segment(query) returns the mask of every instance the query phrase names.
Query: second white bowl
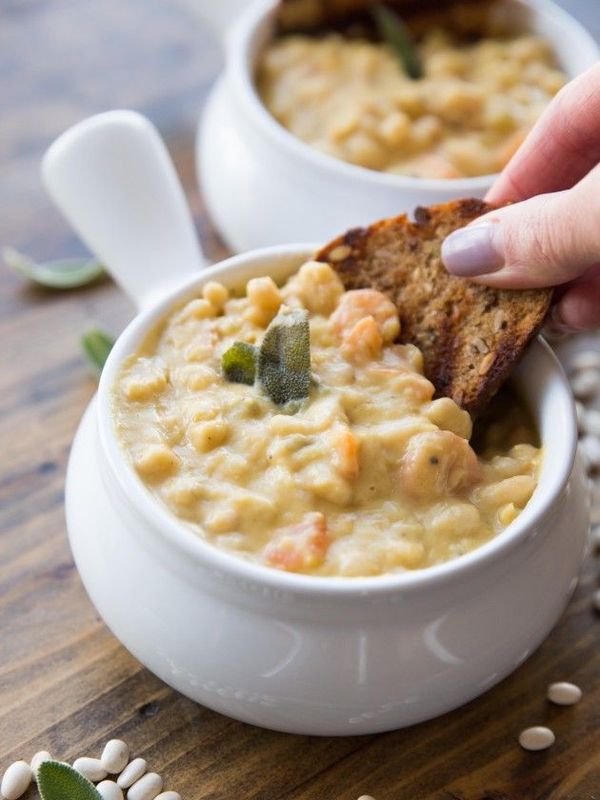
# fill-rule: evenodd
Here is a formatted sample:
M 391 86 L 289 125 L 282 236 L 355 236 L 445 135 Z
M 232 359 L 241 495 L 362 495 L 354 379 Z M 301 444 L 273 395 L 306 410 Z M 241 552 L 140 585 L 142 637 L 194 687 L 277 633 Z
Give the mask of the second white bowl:
M 349 228 L 363 225 L 380 218 L 410 211 L 416 206 L 437 203 L 459 197 L 483 197 L 495 179 L 494 175 L 460 179 L 424 179 L 383 173 L 352 165 L 320 153 L 297 138 L 276 122 L 262 103 L 255 90 L 253 74 L 257 56 L 272 35 L 274 0 L 255 0 L 247 11 L 238 18 L 226 36 L 226 68 L 210 95 L 202 117 L 197 140 L 197 161 L 203 195 L 212 218 L 227 243 L 235 252 L 293 241 L 326 240 Z M 592 65 L 599 57 L 598 45 L 577 21 L 549 0 L 504 0 L 508 12 L 524 30 L 538 34 L 550 41 L 560 64 L 570 78 Z M 205 4 L 197 3 L 199 12 L 209 13 Z

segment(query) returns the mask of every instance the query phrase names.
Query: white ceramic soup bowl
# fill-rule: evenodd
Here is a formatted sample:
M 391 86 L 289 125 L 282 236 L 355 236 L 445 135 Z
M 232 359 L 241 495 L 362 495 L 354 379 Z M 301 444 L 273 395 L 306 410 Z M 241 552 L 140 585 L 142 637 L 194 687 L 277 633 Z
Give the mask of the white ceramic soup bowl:
M 312 248 L 298 246 L 260 251 L 232 258 L 184 281 L 181 287 L 141 314 L 124 330 L 104 369 L 96 403 L 87 416 L 73 446 L 66 491 L 68 529 L 75 560 L 90 597 L 113 632 L 140 661 L 171 686 L 204 705 L 240 720 L 283 731 L 310 734 L 361 734 L 403 727 L 441 714 L 481 694 L 521 664 L 553 628 L 575 585 L 587 533 L 587 512 L 583 474 L 579 465 L 573 466 L 576 437 L 570 391 L 557 360 L 543 340 L 534 342 L 514 378 L 533 411 L 546 449 L 539 486 L 525 510 L 506 531 L 472 553 L 442 565 L 404 574 L 369 578 L 322 578 L 284 573 L 241 560 L 199 538 L 155 499 L 137 476 L 116 439 L 111 411 L 111 395 L 121 364 L 168 310 L 211 278 L 237 288 L 252 277 L 268 274 L 283 281 L 310 255 Z
M 241 14 L 239 0 L 212 4 L 199 0 L 185 0 L 185 4 L 202 16 L 215 16 L 223 34 L 225 51 L 225 69 L 212 91 L 202 116 L 197 143 L 197 161 L 203 196 L 213 220 L 228 245 L 236 251 L 295 241 L 327 240 L 342 230 L 413 209 L 417 205 L 427 205 L 461 197 L 483 197 L 494 181 L 495 175 L 458 179 L 426 179 L 388 174 L 352 165 L 318 152 L 282 127 L 263 105 L 255 89 L 253 75 L 257 57 L 272 36 L 275 0 L 256 0 Z M 598 46 L 584 28 L 568 14 L 549 0 L 502 0 L 507 12 L 517 29 L 542 35 L 551 42 L 559 63 L 569 77 L 573 77 L 592 65 L 599 57 Z
M 67 527 L 76 564 L 93 603 L 112 631 L 141 662 L 171 686 L 208 707 L 247 722 L 287 732 L 328 735 L 364 734 L 402 727 L 439 715 L 481 694 L 519 666 L 543 640 L 557 620 L 575 586 L 587 535 L 588 504 L 584 472 L 575 457 L 576 433 L 572 396 L 558 361 L 541 338 L 534 342 L 514 377 L 536 420 L 545 450 L 539 485 L 526 508 L 507 530 L 478 549 L 455 560 L 423 570 L 370 578 L 324 578 L 286 573 L 243 560 L 204 541 L 156 500 L 135 472 L 117 439 L 112 412 L 112 393 L 121 365 L 158 321 L 212 278 L 238 289 L 254 276 L 270 275 L 280 283 L 315 251 L 312 245 L 281 246 L 240 255 L 199 271 L 199 254 L 180 190 L 156 133 L 137 114 L 114 112 L 86 121 L 65 134 L 47 153 L 43 174 L 54 199 L 142 310 L 117 341 L 103 370 L 97 398 L 86 413 L 71 450 L 66 489 Z

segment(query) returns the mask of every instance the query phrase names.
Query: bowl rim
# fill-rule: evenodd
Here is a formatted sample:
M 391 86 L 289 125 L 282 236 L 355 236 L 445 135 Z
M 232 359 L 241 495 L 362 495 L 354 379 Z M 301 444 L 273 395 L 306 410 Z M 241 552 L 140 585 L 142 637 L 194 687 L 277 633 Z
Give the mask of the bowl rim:
M 258 130 L 269 138 L 271 145 L 282 150 L 291 157 L 304 162 L 316 170 L 333 173 L 342 178 L 350 180 L 360 180 L 375 186 L 408 190 L 417 190 L 447 194 L 454 191 L 457 196 L 481 193 L 492 185 L 499 173 L 492 173 L 471 177 L 449 178 L 423 178 L 400 175 L 375 170 L 350 163 L 319 151 L 296 136 L 279 123 L 268 111 L 258 95 L 252 73 L 252 55 L 256 36 L 261 33 L 275 12 L 277 0 L 255 0 L 241 16 L 228 34 L 226 41 L 226 73 L 235 91 L 239 103 Z M 579 37 L 582 46 L 592 55 L 589 66 L 600 57 L 600 48 L 586 28 L 574 17 L 551 0 L 506 0 L 512 3 L 523 6 L 539 16 L 550 15 L 559 19 L 563 29 L 568 28 L 571 34 Z
M 290 262 L 289 275 L 293 274 L 292 259 L 299 267 L 316 249 L 314 245 L 297 244 L 264 248 L 228 258 L 185 278 L 156 303 L 138 314 L 129 324 L 117 340 L 103 369 L 98 390 L 97 416 L 100 447 L 107 461 L 110 475 L 119 487 L 124 497 L 167 544 L 215 573 L 226 574 L 240 582 L 266 587 L 275 591 L 324 597 L 334 595 L 346 597 L 369 596 L 420 590 L 461 578 L 506 555 L 525 540 L 529 532 L 554 509 L 561 497 L 573 468 L 577 442 L 575 408 L 567 378 L 556 356 L 545 341 L 539 338 L 531 344 L 547 362 L 546 369 L 558 387 L 563 405 L 564 427 L 557 447 L 562 447 L 565 454 L 561 464 L 550 460 L 553 470 L 544 491 L 547 499 L 539 500 L 538 489 L 516 520 L 503 531 L 468 553 L 440 564 L 413 571 L 362 577 L 317 576 L 285 572 L 238 557 L 196 534 L 153 495 L 137 474 L 117 439 L 112 416 L 112 392 L 121 364 L 136 348 L 151 328 L 175 306 L 208 280 L 250 271 L 256 276 L 270 274 L 272 268 L 285 259 Z

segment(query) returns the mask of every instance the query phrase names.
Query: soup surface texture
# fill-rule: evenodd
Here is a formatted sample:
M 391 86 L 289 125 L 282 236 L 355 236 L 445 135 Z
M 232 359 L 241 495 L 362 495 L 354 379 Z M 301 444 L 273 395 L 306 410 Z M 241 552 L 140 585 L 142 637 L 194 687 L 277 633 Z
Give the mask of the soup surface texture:
M 114 389 L 113 406 L 116 431 L 127 456 L 150 491 L 200 537 L 243 558 L 280 569 L 323 576 L 369 576 L 423 568 L 466 554 L 500 532 L 518 516 L 536 487 L 541 452 L 525 411 L 517 406 L 506 409 L 485 431 L 478 456 L 469 444 L 473 426 L 469 415 L 448 398 L 434 398 L 434 386 L 422 375 L 422 356 L 415 346 L 394 344 L 400 330 L 397 310 L 385 296 L 373 290 L 345 291 L 336 273 L 327 264 L 309 261 L 280 288 L 268 276 L 250 280 L 242 296 L 232 297 L 223 285 L 210 281 L 197 296 L 165 318 L 123 366 Z M 221 368 L 222 354 L 236 341 L 260 344 L 272 319 L 285 307 L 308 311 L 312 380 L 309 397 L 292 408 L 275 404 L 258 386 L 226 381 Z
M 527 35 L 497 38 L 485 37 L 473 43 L 460 45 L 447 33 L 439 29 L 428 32 L 419 47 L 424 75 L 415 81 L 407 76 L 394 52 L 385 44 L 349 39 L 333 33 L 322 38 L 294 35 L 275 40 L 267 46 L 257 66 L 257 88 L 265 106 L 284 127 L 315 149 L 350 163 L 375 170 L 426 178 L 454 178 L 489 174 L 501 171 L 552 97 L 567 80 L 556 67 L 549 45 L 541 38 Z

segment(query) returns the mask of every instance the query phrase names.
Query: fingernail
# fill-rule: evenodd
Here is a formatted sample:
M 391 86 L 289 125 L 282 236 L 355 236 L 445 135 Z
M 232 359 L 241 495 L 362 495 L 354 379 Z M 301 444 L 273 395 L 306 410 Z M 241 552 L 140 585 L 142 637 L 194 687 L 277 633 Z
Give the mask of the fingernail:
M 497 246 L 498 226 L 492 223 L 483 223 L 462 228 L 452 233 L 443 241 L 441 251 L 442 259 L 448 271 L 454 275 L 464 277 L 472 277 L 495 272 L 503 266 L 504 262 L 503 256 Z

